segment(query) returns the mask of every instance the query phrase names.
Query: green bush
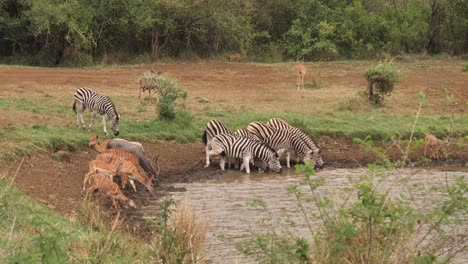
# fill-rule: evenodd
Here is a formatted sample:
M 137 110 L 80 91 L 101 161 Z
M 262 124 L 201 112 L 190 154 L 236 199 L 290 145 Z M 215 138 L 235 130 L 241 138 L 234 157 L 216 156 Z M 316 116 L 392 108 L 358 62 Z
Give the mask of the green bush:
M 155 74 L 151 72 L 145 72 L 142 79 L 147 83 L 152 83 L 155 87 L 160 96 L 160 101 L 157 106 L 157 110 L 161 118 L 167 120 L 172 120 L 176 118 L 177 108 L 185 108 L 185 101 L 187 97 L 187 91 L 181 88 L 177 82 L 166 76 Z M 177 101 L 179 99 L 184 100 L 178 104 Z
M 367 94 L 369 101 L 373 104 L 379 104 L 383 103 L 384 96 L 391 94 L 394 88 L 394 85 L 400 81 L 399 77 L 399 73 L 394 63 L 390 62 L 383 61 L 379 62 L 377 66 L 367 69 L 362 75 L 367 79 L 368 83 L 368 87 Z
M 462 65 L 462 71 L 466 72 L 467 70 L 468 72 L 468 62 L 464 62 Z

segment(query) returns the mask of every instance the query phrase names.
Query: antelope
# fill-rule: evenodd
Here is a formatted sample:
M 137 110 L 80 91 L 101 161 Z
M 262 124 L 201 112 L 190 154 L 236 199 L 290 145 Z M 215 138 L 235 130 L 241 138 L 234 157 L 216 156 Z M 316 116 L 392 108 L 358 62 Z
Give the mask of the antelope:
M 429 156 L 431 159 L 435 159 L 440 160 L 440 154 L 444 154 L 443 150 L 438 138 L 431 134 L 429 134 L 425 136 L 426 145 L 425 146 L 424 152 L 424 156 L 426 156 L 428 145 L 430 148 L 430 152 Z
M 306 68 L 303 61 L 299 61 L 298 63 L 297 61 L 297 88 L 299 91 L 302 85 L 302 89 L 305 90 L 304 84 L 304 80 L 306 72 Z
M 85 175 L 83 185 L 83 190 L 85 190 L 85 186 L 88 181 L 89 183 L 89 178 L 92 174 L 97 173 L 107 177 L 112 181 L 113 181 L 113 177 L 119 173 L 119 171 L 123 164 L 123 160 L 116 159 L 112 161 L 114 162 L 109 163 L 105 161 L 101 160 L 92 160 L 89 164 L 89 170 L 87 174 Z M 127 179 L 122 179 L 122 183 L 126 185 Z
M 115 208 L 119 208 L 116 199 L 121 201 L 126 202 L 132 207 L 136 208 L 135 204 L 132 200 L 125 196 L 116 183 L 115 183 L 108 178 L 97 173 L 93 173 L 88 176 L 91 184 L 86 190 L 85 201 L 90 193 L 97 189 L 105 194 L 111 198 L 112 203 Z
M 144 151 L 142 144 L 138 142 L 134 142 L 128 141 L 124 139 L 119 139 L 115 138 L 111 140 L 107 140 L 101 143 L 100 144 L 98 140 L 98 136 L 92 136 L 90 139 L 89 146 L 94 148 L 99 153 L 105 152 L 109 149 L 119 149 L 126 152 L 133 154 L 138 160 L 139 164 L 143 169 L 152 179 L 159 176 L 160 169 L 157 163 L 153 163 L 157 167 L 156 171 L 153 167 L 150 160 L 149 160 Z
M 102 153 L 98 155 L 97 159 L 104 162 L 108 162 L 115 163 L 115 161 L 120 159 L 122 162 L 122 164 L 117 172 L 122 178 L 122 185 L 124 189 L 128 179 L 134 190 L 136 193 L 136 187 L 133 182 L 133 180 L 137 180 L 141 183 L 152 193 L 154 192 L 154 186 L 152 182 L 152 178 L 147 177 L 145 173 L 138 163 L 135 157 L 131 154 L 120 150 L 114 149 L 110 149 L 108 152 Z
M 151 90 L 155 90 L 154 91 L 156 98 L 158 104 L 159 102 L 159 96 L 157 95 L 158 91 L 158 87 L 157 86 L 152 79 L 147 78 L 143 77 L 144 78 L 140 79 L 140 91 L 139 98 L 141 101 L 141 95 L 147 90 L 148 90 L 150 101 L 150 105 L 152 101 L 151 98 Z M 152 75 L 161 75 L 162 73 L 162 71 L 158 71 L 156 72 L 153 70 L 150 71 Z

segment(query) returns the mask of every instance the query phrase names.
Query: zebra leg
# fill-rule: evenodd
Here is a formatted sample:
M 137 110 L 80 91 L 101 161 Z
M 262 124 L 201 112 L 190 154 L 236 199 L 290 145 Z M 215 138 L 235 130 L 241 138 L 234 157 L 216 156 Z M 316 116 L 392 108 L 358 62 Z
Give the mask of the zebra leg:
M 290 151 L 287 151 L 286 154 L 286 160 L 287 168 L 290 168 Z
M 94 121 L 96 117 L 97 113 L 96 111 L 93 111 L 93 116 L 88 128 L 89 128 L 89 131 L 93 125 Z
M 225 170 L 226 156 L 221 156 L 220 159 L 220 164 L 221 170 L 225 171 L 223 170 Z
M 103 128 L 105 135 L 107 136 L 109 135 L 106 128 L 106 115 L 101 115 L 102 118 Z
M 208 148 L 208 143 L 205 147 L 206 157 L 206 163 L 205 168 L 208 167 L 209 167 L 210 163 L 210 152 Z
M 247 173 L 249 174 L 250 173 L 250 169 L 249 166 L 251 157 L 244 157 L 243 160 L 243 164 L 245 168 L 246 172 Z

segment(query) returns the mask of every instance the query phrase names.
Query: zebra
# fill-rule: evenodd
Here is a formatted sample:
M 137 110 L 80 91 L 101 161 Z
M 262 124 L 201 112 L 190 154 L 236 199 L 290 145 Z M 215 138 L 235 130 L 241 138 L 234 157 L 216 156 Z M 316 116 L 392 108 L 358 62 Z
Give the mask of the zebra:
M 109 136 L 106 127 L 106 113 L 110 120 L 111 128 L 115 136 L 119 136 L 119 116 L 113 103 L 109 97 L 102 95 L 91 89 L 86 87 L 81 87 L 75 91 L 74 96 L 74 102 L 72 107 L 73 111 L 77 114 L 77 126 L 80 127 L 80 119 L 83 128 L 87 128 L 86 127 L 82 114 L 86 108 L 90 109 L 93 113 L 93 117 L 89 126 L 90 130 L 98 113 L 102 116 L 103 129 L 106 136 Z
M 227 134 L 231 135 L 234 133 L 228 129 L 221 121 L 217 120 L 210 120 L 205 127 L 202 137 L 203 142 L 205 146 L 206 158 L 206 163 L 205 167 L 207 167 L 210 165 L 210 161 L 208 153 L 208 146 L 211 141 L 216 135 L 221 134 Z
M 261 142 L 255 135 L 251 133 L 245 128 L 241 128 L 233 132 L 233 135 L 240 137 L 246 138 L 260 142 Z M 263 171 L 266 166 L 266 164 L 262 161 L 261 161 L 258 163 L 259 171 Z M 240 160 L 241 159 L 236 158 L 235 161 L 235 168 L 237 169 L 239 168 Z M 251 165 L 257 164 L 256 162 L 260 160 L 256 160 L 254 163 L 254 160 L 251 160 Z M 230 168 L 230 164 L 229 162 L 229 166 Z
M 256 135 L 263 143 L 267 144 L 277 151 L 277 152 L 280 157 L 286 151 L 286 159 L 287 167 L 290 168 L 290 155 L 289 151 L 293 150 L 301 156 L 305 162 L 310 161 L 314 162 L 311 158 L 313 152 L 307 144 L 299 137 L 295 135 L 287 130 L 279 130 L 272 127 L 259 122 L 252 122 L 247 126 L 247 130 L 252 133 Z
M 279 155 L 273 149 L 266 145 L 250 139 L 235 136 L 231 134 L 217 134 L 208 144 L 208 150 L 207 155 L 221 155 L 220 164 L 221 170 L 224 170 L 227 155 L 243 159 L 243 162 L 240 168 L 241 172 L 245 167 L 246 173 L 250 173 L 249 162 L 254 158 L 258 158 L 265 162 L 273 172 L 281 172 L 281 166 L 279 162 Z
M 306 142 L 307 145 L 313 150 L 312 157 L 311 156 L 314 166 L 315 166 L 319 168 L 323 166 L 324 162 L 321 156 L 321 151 L 319 147 L 308 135 L 297 128 L 288 124 L 285 120 L 277 118 L 271 118 L 266 124 L 274 128 L 282 130 L 287 130 L 296 135 Z

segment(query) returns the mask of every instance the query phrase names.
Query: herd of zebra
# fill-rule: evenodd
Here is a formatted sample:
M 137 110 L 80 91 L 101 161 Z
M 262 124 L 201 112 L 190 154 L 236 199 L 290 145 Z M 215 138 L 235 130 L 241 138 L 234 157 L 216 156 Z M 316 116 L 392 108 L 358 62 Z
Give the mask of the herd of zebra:
M 213 120 L 208 122 L 204 130 L 202 139 L 205 145 L 206 155 L 206 167 L 210 166 L 210 156 L 215 155 L 221 155 L 220 165 L 222 170 L 224 170 L 227 155 L 243 160 L 240 169 L 250 173 L 249 163 L 253 162 L 254 159 L 262 161 L 264 167 L 266 166 L 273 171 L 278 172 L 282 169 L 278 159 L 286 152 L 286 166 L 290 169 L 290 152 L 295 152 L 299 162 L 301 158 L 305 162 L 311 162 L 315 168 L 319 168 L 323 166 L 323 162 L 318 145 L 306 134 L 297 128 L 292 126 L 282 119 L 276 118 L 272 118 L 265 124 L 258 122 L 252 122 L 245 128 L 232 132 L 221 122 L 217 120 Z M 89 88 L 83 87 L 75 90 L 74 97 L 73 109 L 77 116 L 77 126 L 86 127 L 82 114 L 85 109 L 90 109 L 93 113 L 93 118 L 89 126 L 90 129 L 98 113 L 101 115 L 103 124 L 104 133 L 108 135 L 106 128 L 106 115 L 109 117 L 112 130 L 115 136 L 119 136 L 119 116 L 114 105 L 109 97 L 100 94 Z
M 252 122 L 245 128 L 240 129 L 234 132 L 230 131 L 223 123 L 217 120 L 212 120 L 207 123 L 203 133 L 202 139 L 205 146 L 206 156 L 206 167 L 210 166 L 210 156 L 216 155 L 220 155 L 220 167 L 224 171 L 227 156 L 233 157 L 237 159 L 242 159 L 242 163 L 240 167 L 241 172 L 245 168 L 246 172 L 250 174 L 250 169 L 249 165 L 256 159 L 263 163 L 263 167 L 267 167 L 274 172 L 281 172 L 281 166 L 279 160 L 283 153 L 286 153 L 286 166 L 290 169 L 290 152 L 295 151 L 299 163 L 301 158 L 304 162 L 310 162 L 316 168 L 322 167 L 324 163 L 321 156 L 320 149 L 316 143 L 306 134 L 297 128 L 289 124 L 284 120 L 277 118 L 272 118 L 265 124 L 258 122 Z M 236 160 L 236 167 L 238 166 Z

